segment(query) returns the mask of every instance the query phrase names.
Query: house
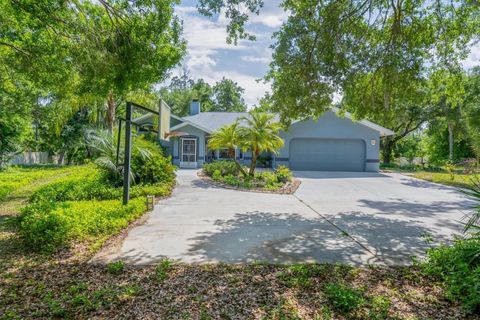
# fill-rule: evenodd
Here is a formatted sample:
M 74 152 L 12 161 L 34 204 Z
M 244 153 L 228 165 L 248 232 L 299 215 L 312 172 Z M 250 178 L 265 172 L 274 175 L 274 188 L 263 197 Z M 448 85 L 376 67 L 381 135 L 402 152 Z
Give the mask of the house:
M 318 120 L 301 120 L 293 122 L 286 132 L 279 132 L 285 143 L 276 155 L 272 155 L 269 164 L 273 167 L 284 165 L 294 170 L 331 171 L 370 171 L 374 172 L 379 170 L 379 147 L 380 137 L 394 135 L 393 131 L 366 120 L 354 121 L 348 113 L 343 116 L 338 116 L 334 110 L 325 112 Z M 170 113 L 170 109 L 165 103 L 161 102 L 161 119 L 158 119 L 160 140 L 172 157 L 174 164 L 182 168 L 195 168 L 200 167 L 206 162 L 228 158 L 228 150 L 209 150 L 208 145 L 209 136 L 221 127 L 232 123 L 249 114 L 240 112 L 202 112 L 200 101 L 192 101 L 189 115 L 185 117 L 179 117 Z M 153 115 L 146 115 L 135 120 L 135 123 L 144 127 L 153 126 Z M 251 159 L 251 154 L 236 150 L 236 158 L 241 162 L 248 165 Z

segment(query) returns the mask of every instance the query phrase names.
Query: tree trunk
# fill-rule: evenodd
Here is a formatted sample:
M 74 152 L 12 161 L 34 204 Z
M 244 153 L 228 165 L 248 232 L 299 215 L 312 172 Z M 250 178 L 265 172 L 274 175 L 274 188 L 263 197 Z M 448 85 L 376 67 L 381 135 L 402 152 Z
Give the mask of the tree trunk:
M 106 119 L 108 131 L 113 135 L 113 129 L 115 120 L 115 116 L 116 106 L 114 95 L 112 90 L 110 90 L 107 97 L 107 106 Z
M 252 152 L 252 159 L 249 172 L 249 175 L 254 176 L 254 173 L 256 165 L 257 160 L 259 155 L 259 152 L 260 151 L 256 150 Z
M 391 162 L 391 158 L 392 152 L 394 145 L 394 141 L 388 138 L 384 138 L 386 139 L 383 141 L 382 147 L 383 163 L 386 164 L 390 164 Z
M 235 149 L 230 149 L 229 151 L 229 155 L 233 160 L 238 169 L 242 174 L 245 178 L 247 175 L 247 174 L 239 162 L 237 161 Z
M 454 140 L 453 133 L 453 123 L 449 122 L 448 125 L 448 130 L 449 148 L 449 160 L 452 161 L 453 161 L 453 155 L 454 157 L 453 150 L 454 152 L 453 147 Z

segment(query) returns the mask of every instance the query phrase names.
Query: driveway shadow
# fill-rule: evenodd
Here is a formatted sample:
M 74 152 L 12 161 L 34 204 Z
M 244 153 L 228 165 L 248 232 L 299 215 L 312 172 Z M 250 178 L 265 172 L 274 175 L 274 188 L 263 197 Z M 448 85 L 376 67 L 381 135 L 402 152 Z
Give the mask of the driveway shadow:
M 454 238 L 451 234 L 443 234 L 438 231 L 437 226 L 427 226 L 414 220 L 403 220 L 357 212 L 345 212 L 337 215 L 332 220 L 336 225 L 347 232 L 358 241 L 374 251 L 377 256 L 388 265 L 406 265 L 411 263 L 413 256 L 421 258 L 425 256 L 425 252 L 430 248 L 443 244 L 451 243 Z M 443 227 L 454 228 L 460 232 L 459 223 L 452 223 L 445 219 Z
M 434 189 L 441 190 L 449 192 L 456 192 L 458 193 L 460 189 L 452 186 L 448 186 L 430 182 L 425 180 L 421 180 L 416 178 L 411 177 L 407 177 L 403 178 L 403 176 L 400 180 L 401 184 L 411 187 L 425 189 Z
M 194 179 L 191 183 L 194 188 L 207 189 L 223 189 L 219 187 L 214 185 L 215 184 L 210 183 L 199 178 L 198 179 Z
M 375 172 L 345 172 L 337 171 L 339 172 L 325 171 L 294 171 L 293 173 L 295 177 L 299 178 L 316 179 L 334 179 L 357 178 L 391 178 L 390 176 L 383 174 Z
M 200 256 L 206 261 L 218 261 L 230 263 L 242 263 L 256 261 L 267 261 L 273 263 L 328 262 L 341 262 L 355 264 L 376 263 L 375 259 L 363 248 L 332 226 L 325 220 L 321 218 L 307 218 L 298 214 L 261 212 L 255 211 L 244 213 L 237 213 L 233 219 L 225 220 L 216 220 L 214 224 L 219 228 L 214 232 L 205 232 L 188 240 L 192 242 L 187 255 Z
M 373 209 L 378 210 L 377 214 L 385 214 L 390 215 L 399 214 L 403 216 L 420 219 L 426 217 L 431 217 L 440 218 L 452 214 L 458 215 L 459 212 L 463 212 L 467 213 L 474 204 L 472 200 L 465 199 L 465 201 L 435 201 L 428 203 L 422 203 L 409 201 L 399 198 L 397 199 L 392 199 L 388 201 L 383 201 L 363 199 L 358 200 L 360 206 Z

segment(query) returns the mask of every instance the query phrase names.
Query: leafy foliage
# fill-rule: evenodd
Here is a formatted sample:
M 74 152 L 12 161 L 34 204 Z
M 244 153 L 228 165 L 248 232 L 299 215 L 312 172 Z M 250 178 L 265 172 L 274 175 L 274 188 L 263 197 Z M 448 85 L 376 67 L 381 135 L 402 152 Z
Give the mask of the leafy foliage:
M 259 14 L 259 10 L 263 5 L 263 0 L 223 0 L 219 1 L 215 0 L 200 0 L 198 4 L 199 12 L 204 15 L 209 17 L 223 12 L 228 20 L 227 29 L 227 42 L 237 44 L 238 39 L 245 39 L 254 40 L 255 36 L 247 32 L 244 26 L 248 20 L 250 14 Z
M 134 147 L 132 152 L 131 167 L 136 184 L 173 183 L 175 176 L 174 172 L 175 168 L 171 163 L 171 158 L 163 156 L 161 146 L 156 142 L 147 141 L 144 137 L 140 136 L 133 139 L 133 143 Z
M 443 1 L 431 2 L 420 0 L 384 2 L 372 1 L 316 1 L 311 2 L 297 1 L 285 1 L 282 6 L 291 13 L 279 32 L 275 34 L 273 61 L 265 80 L 272 82 L 272 93 L 265 101 L 271 110 L 280 113 L 284 122 L 302 118 L 318 117 L 332 106 L 334 94 L 342 94 L 341 109 L 352 112 L 357 119 L 367 118 L 395 131 L 398 135 L 384 139 L 382 146 L 384 161 L 388 163 L 396 142 L 419 128 L 431 117 L 443 113 L 439 110 L 442 106 L 453 107 L 461 101 L 462 86 L 458 79 L 460 72 L 459 62 L 469 49 L 469 41 L 476 38 L 479 23 L 477 6 L 461 1 Z
M 267 113 L 252 111 L 249 115 L 241 119 L 242 125 L 239 129 L 240 141 L 241 148 L 245 151 L 250 150 L 252 153 L 252 158 L 249 173 L 253 177 L 258 158 L 262 152 L 268 152 L 275 153 L 283 146 L 284 142 L 283 140 L 279 135 L 279 131 L 284 127 L 279 123 L 274 120 L 275 116 Z
M 440 279 L 446 285 L 448 297 L 453 300 L 459 300 L 464 306 L 467 311 L 478 314 L 480 311 L 480 291 L 478 285 L 480 281 L 480 182 L 477 177 L 469 188 L 463 191 L 474 203 L 472 211 L 464 229 L 467 236 L 465 239 L 457 239 L 452 246 L 442 246 L 432 249 L 427 252 L 427 260 L 422 265 L 427 274 L 433 275 Z
M 22 143 L 30 130 L 29 124 L 21 117 L 23 116 L 10 112 L 4 111 L 3 107 L 0 107 L 0 169 L 2 169 L 15 154 L 22 150 Z
M 334 308 L 346 316 L 350 312 L 360 307 L 366 303 L 363 297 L 361 292 L 357 289 L 352 288 L 343 284 L 332 283 L 325 286 L 325 293 L 330 302 Z
M 480 179 L 477 175 L 473 178 L 471 178 L 471 185 L 466 189 L 461 191 L 465 194 L 475 203 L 472 207 L 469 219 L 465 225 L 464 231 L 470 236 L 476 239 L 480 239 Z M 480 247 L 477 253 L 477 258 L 480 258 Z
M 480 258 L 479 254 L 480 248 L 480 241 L 477 239 L 468 239 L 464 240 L 457 240 L 453 246 L 441 246 L 435 249 L 432 249 L 427 252 L 427 261 L 422 265 L 426 273 L 437 277 L 446 285 L 448 297 L 453 300 L 461 301 L 467 310 L 473 313 L 478 313 L 480 306 L 480 292 L 478 288 L 478 284 L 480 280 Z
M 130 175 L 134 184 L 152 184 L 160 182 L 171 182 L 174 178 L 174 168 L 169 158 L 163 157 L 161 146 L 155 142 L 151 142 L 142 136 L 134 136 L 132 143 L 131 168 Z M 91 132 L 89 136 L 92 146 L 96 151 L 99 157 L 94 161 L 104 173 L 107 180 L 115 186 L 121 185 L 123 180 L 123 164 L 124 158 L 123 149 L 121 146 L 117 157 L 117 147 L 113 137 L 106 132 Z
M 230 79 L 223 77 L 222 80 L 216 83 L 213 88 L 213 96 L 214 106 L 207 111 L 228 112 L 245 112 L 247 109 L 245 102 L 242 96 L 245 90 L 241 87 L 234 81 Z
M 59 248 L 69 245 L 73 240 L 78 241 L 88 241 L 93 242 L 103 240 L 107 237 L 116 233 L 140 216 L 146 211 L 146 207 L 144 199 L 138 198 L 130 201 L 127 206 L 122 205 L 121 200 L 96 201 L 92 200 L 86 201 L 66 202 L 60 203 L 44 202 L 32 204 L 24 208 L 20 217 L 20 233 L 28 247 L 35 251 L 53 252 Z
M 256 188 L 270 190 L 277 190 L 290 181 L 291 181 L 292 175 L 291 171 L 286 167 L 280 166 L 273 172 L 265 171 L 267 172 L 257 172 L 253 177 L 249 175 L 241 175 L 237 165 L 232 161 L 227 161 L 223 160 L 205 164 L 203 167 L 203 171 L 214 180 L 220 182 L 233 186 L 247 189 Z
M 32 203 L 55 202 L 94 200 L 110 200 L 122 198 L 123 188 L 113 186 L 104 180 L 104 176 L 102 172 L 92 166 L 85 166 L 75 175 L 69 176 L 59 179 L 40 188 L 32 194 L 29 201 Z M 154 184 L 147 185 L 141 184 L 132 186 L 130 193 L 132 198 L 148 195 L 153 195 L 162 197 L 168 195 L 173 185 L 173 179 L 169 178 L 165 180 L 159 180 Z
M 243 138 L 239 129 L 239 122 L 235 122 L 230 125 L 226 125 L 222 127 L 211 135 L 208 142 L 208 147 L 213 150 L 218 149 L 227 149 L 229 157 L 232 159 L 236 167 L 236 172 L 241 172 L 244 176 L 246 173 L 242 166 L 237 162 L 235 151 L 240 148 L 243 142 Z M 207 167 L 207 171 L 209 170 Z
M 233 161 L 221 160 L 223 161 L 217 161 L 209 163 L 205 163 L 203 167 L 203 170 L 207 175 L 212 176 L 215 171 L 218 170 L 222 176 L 227 175 L 238 175 L 239 171 L 238 172 L 238 168 Z
M 293 175 L 289 168 L 285 166 L 281 165 L 275 169 L 275 174 L 279 182 L 283 182 L 283 183 L 287 182 L 291 180 Z
M 168 272 L 172 269 L 173 265 L 172 261 L 167 259 L 163 259 L 155 268 L 155 274 L 156 278 L 159 282 L 163 282 L 168 276 Z
M 8 196 L 16 192 L 20 192 L 22 188 L 26 187 L 33 182 L 37 181 L 35 188 L 41 185 L 42 180 L 56 179 L 55 182 L 63 176 L 74 176 L 83 172 L 83 167 L 78 167 L 74 168 L 70 167 L 47 166 L 43 165 L 41 166 L 27 166 L 29 167 L 18 166 L 10 167 L 0 172 L 0 203 Z
M 171 107 L 174 114 L 180 116 L 188 116 L 190 105 L 192 100 L 197 100 L 200 102 L 202 111 L 209 112 L 245 112 L 247 108 L 243 97 L 244 89 L 231 79 L 223 78 L 212 86 L 207 83 L 202 79 L 194 80 L 190 78 L 189 73 L 187 69 L 183 69 L 183 73 L 179 76 L 173 78 L 169 87 L 162 88 L 159 93 L 162 98 Z
M 123 271 L 125 267 L 125 263 L 123 261 L 119 260 L 119 261 L 112 262 L 107 264 L 107 271 L 112 274 L 118 275 L 119 274 Z

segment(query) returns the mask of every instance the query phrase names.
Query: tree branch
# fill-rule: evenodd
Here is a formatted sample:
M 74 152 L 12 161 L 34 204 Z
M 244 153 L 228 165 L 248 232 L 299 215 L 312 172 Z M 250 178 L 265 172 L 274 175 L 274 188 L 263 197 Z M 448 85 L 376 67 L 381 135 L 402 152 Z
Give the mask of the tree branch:
M 27 56 L 31 56 L 32 55 L 28 52 L 12 44 L 7 43 L 2 41 L 0 41 L 0 45 L 3 45 L 11 48 L 18 52 L 23 54 Z

